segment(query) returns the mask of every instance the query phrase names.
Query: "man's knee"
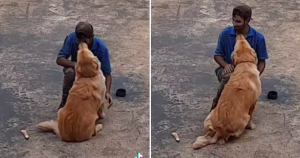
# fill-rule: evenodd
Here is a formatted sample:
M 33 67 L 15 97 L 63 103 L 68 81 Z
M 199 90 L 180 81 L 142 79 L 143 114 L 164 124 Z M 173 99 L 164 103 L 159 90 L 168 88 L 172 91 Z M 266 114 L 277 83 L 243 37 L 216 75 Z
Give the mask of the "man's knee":
M 215 71 L 216 77 L 217 75 L 218 81 L 222 84 L 226 84 L 229 80 L 232 74 L 233 73 L 225 73 L 224 69 L 219 67 L 219 69 L 218 67 Z
M 67 93 L 70 89 L 72 86 L 75 79 L 75 72 L 73 68 L 65 68 L 64 71 L 64 78 L 63 85 L 64 93 Z
M 223 68 L 219 67 L 220 68 L 215 69 L 215 73 L 219 82 L 221 82 L 223 74 L 223 70 L 224 72 Z
M 224 73 L 222 76 L 222 80 L 228 81 L 230 78 L 232 73 Z

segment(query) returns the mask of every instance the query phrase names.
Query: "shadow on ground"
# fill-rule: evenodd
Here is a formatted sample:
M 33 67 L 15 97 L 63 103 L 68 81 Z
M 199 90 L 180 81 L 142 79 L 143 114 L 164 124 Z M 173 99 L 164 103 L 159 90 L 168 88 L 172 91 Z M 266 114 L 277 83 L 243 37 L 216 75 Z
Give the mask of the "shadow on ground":
M 283 158 L 287 157 L 296 158 L 300 149 L 299 117 L 299 70 L 295 68 L 300 57 L 297 53 L 299 40 L 295 34 L 300 33 L 297 28 L 300 24 L 296 17 L 300 14 L 295 8 L 299 8 L 298 2 L 292 0 L 288 5 L 281 0 L 260 2 L 252 1 L 247 2 L 253 9 L 253 17 L 252 26 L 264 34 L 266 39 L 270 59 L 267 64 L 267 68 L 262 76 L 262 87 L 263 91 L 254 114 L 254 121 L 258 127 L 254 130 L 246 132 L 240 139 L 231 141 L 224 145 L 211 145 L 199 150 L 192 150 L 192 144 L 198 136 L 203 134 L 203 121 L 208 114 L 213 98 L 216 94 L 218 83 L 213 71 L 217 66 L 213 60 L 213 55 L 219 34 L 223 28 L 232 25 L 230 20 L 232 8 L 240 2 L 236 1 L 224 2 L 214 0 L 210 1 L 194 1 L 156 0 L 152 0 L 152 24 L 151 33 L 152 41 L 151 72 L 152 76 L 151 85 L 151 119 L 152 123 L 151 132 L 151 143 L 152 157 L 169 158 L 203 157 L 208 158 L 238 158 L 242 157 L 255 158 L 277 157 Z M 277 100 L 270 100 L 266 99 L 267 91 L 276 90 L 279 96 Z M 172 131 L 177 131 L 181 141 L 177 143 L 171 135 Z M 285 23 L 281 22 L 285 19 Z

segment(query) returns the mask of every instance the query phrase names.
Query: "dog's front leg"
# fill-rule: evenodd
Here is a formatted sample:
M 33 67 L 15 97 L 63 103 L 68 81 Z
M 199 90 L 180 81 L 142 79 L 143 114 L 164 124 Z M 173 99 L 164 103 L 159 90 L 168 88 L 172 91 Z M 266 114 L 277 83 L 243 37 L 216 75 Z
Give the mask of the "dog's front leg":
M 101 103 L 100 107 L 97 112 L 98 115 L 100 119 L 103 119 L 105 117 L 104 108 L 104 103 Z
M 257 101 L 255 101 L 254 105 L 250 107 L 252 108 L 249 109 L 249 114 L 250 118 L 248 123 L 246 127 L 247 129 L 251 129 L 252 130 L 256 128 L 256 125 L 254 124 L 252 120 L 253 116 L 254 109 L 256 108 Z

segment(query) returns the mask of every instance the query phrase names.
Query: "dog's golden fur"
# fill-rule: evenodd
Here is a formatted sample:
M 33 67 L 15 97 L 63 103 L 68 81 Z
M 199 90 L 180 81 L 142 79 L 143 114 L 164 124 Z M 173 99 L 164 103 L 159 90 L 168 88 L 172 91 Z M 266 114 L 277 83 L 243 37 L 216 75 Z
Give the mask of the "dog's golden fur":
M 254 129 L 255 125 L 252 121 L 253 112 L 256 106 L 256 102 L 261 94 L 261 82 L 259 76 L 259 72 L 256 65 L 257 57 L 255 52 L 246 40 L 243 35 L 238 35 L 236 41 L 235 47 L 232 56 L 233 64 L 236 66 L 228 82 L 225 86 L 223 92 L 222 91 L 217 107 L 205 118 L 204 124 L 205 136 L 199 136 L 193 144 L 193 149 L 198 149 L 210 144 L 214 144 L 218 142 L 219 144 L 223 144 L 227 141 L 230 136 L 238 137 L 244 132 L 245 128 Z
M 54 132 L 60 137 L 62 141 L 71 142 L 80 142 L 88 140 L 92 138 L 98 132 L 102 129 L 102 124 L 97 124 L 96 122 L 100 116 L 100 118 L 104 117 L 104 108 L 106 87 L 105 84 L 105 78 L 102 73 L 100 69 L 100 63 L 99 61 L 88 48 L 88 46 L 84 43 L 80 43 L 78 52 L 77 57 L 77 63 L 75 67 L 75 71 L 76 75 L 75 80 L 71 89 L 65 106 L 58 111 L 57 121 L 52 120 L 40 123 L 36 126 L 42 131 L 49 132 Z

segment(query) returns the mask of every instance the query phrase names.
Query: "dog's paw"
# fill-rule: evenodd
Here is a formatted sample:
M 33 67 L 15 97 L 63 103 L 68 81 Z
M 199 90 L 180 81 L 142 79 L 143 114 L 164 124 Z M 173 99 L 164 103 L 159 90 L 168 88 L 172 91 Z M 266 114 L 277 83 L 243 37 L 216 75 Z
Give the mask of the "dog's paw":
M 101 124 L 97 124 L 96 127 L 96 132 L 98 132 L 102 130 L 103 129 L 103 125 Z
M 246 128 L 249 129 L 254 130 L 256 127 L 256 125 L 251 121 L 247 124 Z

